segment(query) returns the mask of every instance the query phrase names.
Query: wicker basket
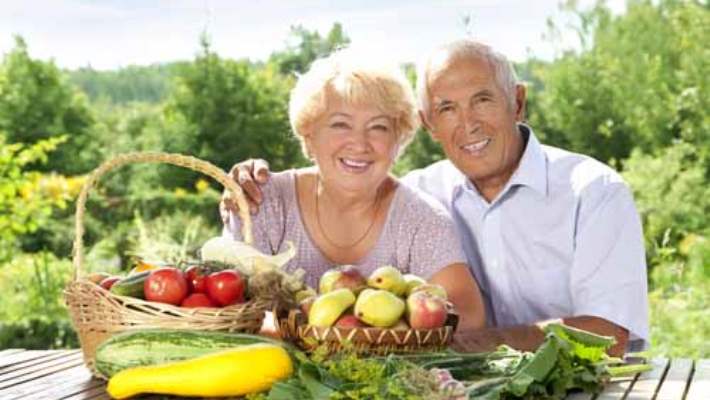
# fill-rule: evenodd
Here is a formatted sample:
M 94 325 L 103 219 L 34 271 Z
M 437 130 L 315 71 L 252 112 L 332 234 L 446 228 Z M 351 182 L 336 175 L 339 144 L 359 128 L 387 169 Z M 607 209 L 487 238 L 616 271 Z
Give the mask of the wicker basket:
M 312 350 L 318 347 L 324 346 L 331 352 L 336 352 L 344 348 L 365 354 L 382 355 L 390 353 L 408 353 L 432 351 L 440 350 L 447 347 L 452 341 L 454 333 L 458 323 L 458 315 L 450 312 L 443 327 L 434 329 L 387 329 L 371 327 L 353 328 L 344 328 L 332 326 L 325 328 L 308 325 L 306 315 L 300 310 L 292 310 L 286 315 L 281 315 L 279 322 L 280 333 L 283 338 L 293 342 L 304 350 Z
M 83 257 L 83 219 L 88 192 L 93 188 L 100 177 L 114 168 L 133 163 L 167 163 L 197 171 L 213 178 L 231 191 L 239 207 L 244 241 L 249 244 L 253 242 L 251 230 L 251 221 L 246 201 L 240 187 L 222 170 L 207 162 L 191 157 L 177 154 L 155 153 L 131 153 L 122 155 L 103 163 L 89 175 L 82 189 L 76 204 L 74 249 L 73 247 L 73 278 L 64 291 L 65 298 L 74 327 L 78 334 L 86 365 L 97 376 L 102 377 L 95 369 L 94 359 L 97 346 L 114 334 L 133 329 L 162 328 L 200 330 L 218 330 L 248 332 L 256 332 L 261 328 L 266 310 L 269 306 L 269 302 L 253 301 L 222 308 L 183 308 L 167 304 L 146 301 L 141 299 L 117 295 L 81 277 L 84 272 Z

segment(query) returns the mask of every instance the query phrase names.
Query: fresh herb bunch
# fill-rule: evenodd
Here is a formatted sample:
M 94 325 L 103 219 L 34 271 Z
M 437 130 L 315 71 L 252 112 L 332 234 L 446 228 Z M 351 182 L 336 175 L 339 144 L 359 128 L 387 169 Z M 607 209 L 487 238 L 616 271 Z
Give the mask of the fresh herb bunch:
M 612 376 L 630 375 L 651 369 L 646 365 L 621 365 L 623 361 L 608 356 L 605 351 L 614 344 L 614 339 L 571 328 L 561 324 L 550 324 L 545 327 L 546 339 L 534 353 L 518 351 L 504 345 L 494 352 L 480 353 L 463 353 L 447 351 L 365 358 L 349 350 L 328 357 L 328 348 L 321 347 L 309 356 L 302 353 L 296 354 L 298 367 L 290 379 L 275 384 L 269 393 L 252 399 L 283 400 L 369 399 L 378 400 L 403 399 L 409 400 L 422 399 L 441 400 L 455 398 L 483 400 L 530 399 L 563 399 L 571 389 L 598 393 Z M 446 389 L 452 383 L 457 384 L 457 396 L 453 397 Z M 454 379 L 443 383 L 439 377 L 444 370 Z

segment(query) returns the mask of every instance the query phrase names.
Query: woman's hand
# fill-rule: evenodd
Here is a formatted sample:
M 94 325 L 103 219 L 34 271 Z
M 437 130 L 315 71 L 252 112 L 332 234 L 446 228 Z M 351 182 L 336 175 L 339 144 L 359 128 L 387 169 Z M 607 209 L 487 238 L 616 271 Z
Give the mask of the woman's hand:
M 454 305 L 455 310 L 459 316 L 459 320 L 457 332 L 462 332 L 481 329 L 484 328 L 486 319 L 484 306 L 478 285 L 471 273 L 468 265 L 461 263 L 457 263 L 445 267 L 433 275 L 430 279 L 430 283 L 438 284 L 445 288 L 447 292 L 448 298 Z
M 267 183 L 270 172 L 268 162 L 262 159 L 249 159 L 233 165 L 229 173 L 232 178 L 243 190 L 251 213 L 255 214 L 263 199 L 260 185 Z M 238 212 L 238 205 L 232 200 L 230 191 L 225 189 L 219 206 L 222 222 L 227 224 L 230 212 Z

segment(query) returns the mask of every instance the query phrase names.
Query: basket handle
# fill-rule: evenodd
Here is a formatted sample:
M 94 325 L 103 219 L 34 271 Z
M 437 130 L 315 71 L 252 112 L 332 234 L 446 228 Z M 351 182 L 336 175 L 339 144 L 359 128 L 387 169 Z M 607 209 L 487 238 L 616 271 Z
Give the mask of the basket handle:
M 208 162 L 189 156 L 171 153 L 153 152 L 135 152 L 123 154 L 104 162 L 90 173 L 83 186 L 76 204 L 75 221 L 75 236 L 73 244 L 73 267 L 74 271 L 73 280 L 77 281 L 83 266 L 83 244 L 85 203 L 89 192 L 103 175 L 115 168 L 134 163 L 164 163 L 178 166 L 200 172 L 211 177 L 230 190 L 239 208 L 239 216 L 242 222 L 242 234 L 244 242 L 248 244 L 253 244 L 252 223 L 247 202 L 240 186 L 226 173 L 218 167 Z

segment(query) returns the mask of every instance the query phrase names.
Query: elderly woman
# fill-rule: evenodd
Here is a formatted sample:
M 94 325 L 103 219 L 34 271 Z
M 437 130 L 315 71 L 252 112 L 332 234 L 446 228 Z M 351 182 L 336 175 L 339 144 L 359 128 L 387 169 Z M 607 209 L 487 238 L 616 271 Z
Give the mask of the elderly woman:
M 262 188 L 264 199 L 254 219 L 255 246 L 264 252 L 275 253 L 284 250 L 286 241 L 292 241 L 298 249 L 297 256 L 288 263 L 287 269 L 304 268 L 306 284 L 317 288 L 320 276 L 335 265 L 350 264 L 356 266 L 365 277 L 382 265 L 391 265 L 406 273 L 412 273 L 443 286 L 460 315 L 459 328 L 463 330 L 481 328 L 484 324 L 484 311 L 478 287 L 466 264 L 451 217 L 432 200 L 399 183 L 390 173 L 393 163 L 413 136 L 417 126 L 416 106 L 411 88 L 401 71 L 369 64 L 369 58 L 342 51 L 315 61 L 309 71 L 299 78 L 290 98 L 289 115 L 293 131 L 301 143 L 304 152 L 314 166 L 274 173 Z M 225 234 L 240 239 L 239 218 L 231 212 L 225 226 Z

